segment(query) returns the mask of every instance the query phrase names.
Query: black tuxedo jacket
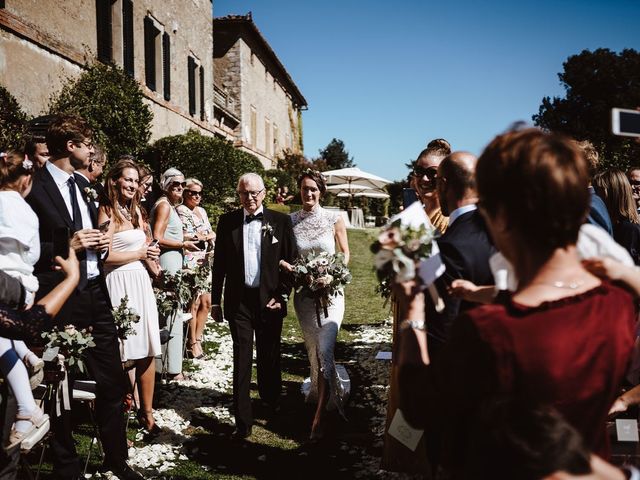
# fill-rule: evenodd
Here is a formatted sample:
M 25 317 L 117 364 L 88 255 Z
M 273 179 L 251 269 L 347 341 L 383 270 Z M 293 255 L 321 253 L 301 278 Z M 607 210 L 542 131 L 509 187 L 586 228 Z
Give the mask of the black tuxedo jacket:
M 427 296 L 427 320 L 428 330 L 432 343 L 443 344 L 449 339 L 451 327 L 459 313 L 476 305 L 450 297 L 446 291 L 448 286 L 456 279 L 465 279 L 471 281 L 477 285 L 493 285 L 494 281 L 489 264 L 489 259 L 496 251 L 485 224 L 478 209 L 459 216 L 455 221 L 437 241 L 443 262 L 446 268 L 445 274 L 436 281 L 436 285 L 445 303 L 445 310 L 441 313 L 436 312 L 429 296 Z
M 212 275 L 212 304 L 220 304 L 224 285 L 224 315 L 227 320 L 233 319 L 239 305 L 244 287 L 244 266 L 243 235 L 244 217 L 243 208 L 221 216 L 218 223 Z M 264 232 L 261 241 L 260 288 L 260 302 L 264 308 L 271 298 L 288 299 L 292 285 L 290 275 L 280 271 L 279 265 L 280 259 L 292 263 L 297 255 L 297 251 L 290 216 L 264 208 L 263 226 L 269 224 L 273 229 L 273 233 Z M 283 303 L 282 316 L 286 316 L 286 302 Z
M 38 299 L 43 297 L 64 279 L 64 273 L 52 270 L 53 258 L 53 231 L 59 228 L 68 228 L 71 235 L 75 232 L 73 221 L 57 186 L 53 178 L 45 166 L 34 173 L 32 189 L 26 200 L 38 217 L 41 252 L 40 257 L 34 268 L 34 273 L 38 279 L 40 285 L 37 294 Z M 93 201 L 88 201 L 84 189 L 90 185 L 85 178 L 79 175 L 74 175 L 81 194 L 77 202 L 85 202 L 88 206 L 93 226 L 96 227 L 98 214 L 97 209 Z M 71 314 L 73 310 L 74 295 L 72 295 L 56 318 L 58 324 L 63 325 L 71 322 Z M 86 258 L 84 252 L 77 255 L 81 263 L 81 281 L 77 290 L 82 288 L 82 284 L 86 282 Z

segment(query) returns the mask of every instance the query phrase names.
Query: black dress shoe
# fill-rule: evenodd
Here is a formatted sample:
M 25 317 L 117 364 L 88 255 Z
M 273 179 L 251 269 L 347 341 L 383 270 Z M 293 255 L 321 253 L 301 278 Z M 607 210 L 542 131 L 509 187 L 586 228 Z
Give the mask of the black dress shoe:
M 102 472 L 110 471 L 121 480 L 144 480 L 143 476 L 136 472 L 127 465 L 120 467 L 104 466 L 99 470 Z
M 252 435 L 252 430 L 251 428 L 247 429 L 240 429 L 236 428 L 232 434 L 231 438 L 234 440 L 243 440 L 247 438 Z

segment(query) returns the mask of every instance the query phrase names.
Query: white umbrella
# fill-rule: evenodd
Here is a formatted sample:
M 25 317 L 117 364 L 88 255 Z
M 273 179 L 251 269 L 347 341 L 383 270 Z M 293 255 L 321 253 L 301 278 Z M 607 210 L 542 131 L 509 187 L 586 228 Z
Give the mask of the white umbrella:
M 384 192 L 380 191 L 366 191 L 364 192 L 355 193 L 354 196 L 357 197 L 365 197 L 370 198 L 385 199 L 390 197 L 390 195 Z
M 346 168 L 322 172 L 329 185 L 340 184 L 344 184 L 351 185 L 356 184 L 360 186 L 365 186 L 379 189 L 392 182 L 383 178 L 367 172 L 363 171 L 356 167 Z
M 338 192 L 338 196 L 347 196 L 349 194 L 353 194 L 360 191 L 366 190 L 370 190 L 373 188 L 371 187 L 354 183 L 350 184 L 346 183 L 344 184 L 328 185 L 326 190 L 333 193 Z M 339 195 L 342 193 L 346 193 L 347 195 Z

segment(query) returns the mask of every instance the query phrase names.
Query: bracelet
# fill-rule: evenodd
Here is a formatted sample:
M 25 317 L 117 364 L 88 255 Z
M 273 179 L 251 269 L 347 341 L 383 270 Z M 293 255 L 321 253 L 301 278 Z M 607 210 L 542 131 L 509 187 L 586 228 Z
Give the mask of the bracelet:
M 401 328 L 406 329 L 406 328 L 410 328 L 424 331 L 425 329 L 425 321 L 423 320 L 406 320 L 402 322 Z

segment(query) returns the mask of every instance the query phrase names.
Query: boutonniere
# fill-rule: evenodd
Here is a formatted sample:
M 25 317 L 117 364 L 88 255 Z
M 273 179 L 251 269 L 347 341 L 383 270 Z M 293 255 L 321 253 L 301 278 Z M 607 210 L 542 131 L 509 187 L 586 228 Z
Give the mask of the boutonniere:
M 261 229 L 263 237 L 267 235 L 273 236 L 274 230 L 273 226 L 267 222 L 267 223 L 264 224 Z
M 96 190 L 90 187 L 84 187 L 84 192 L 86 196 L 88 201 L 96 201 L 98 198 L 98 194 Z

